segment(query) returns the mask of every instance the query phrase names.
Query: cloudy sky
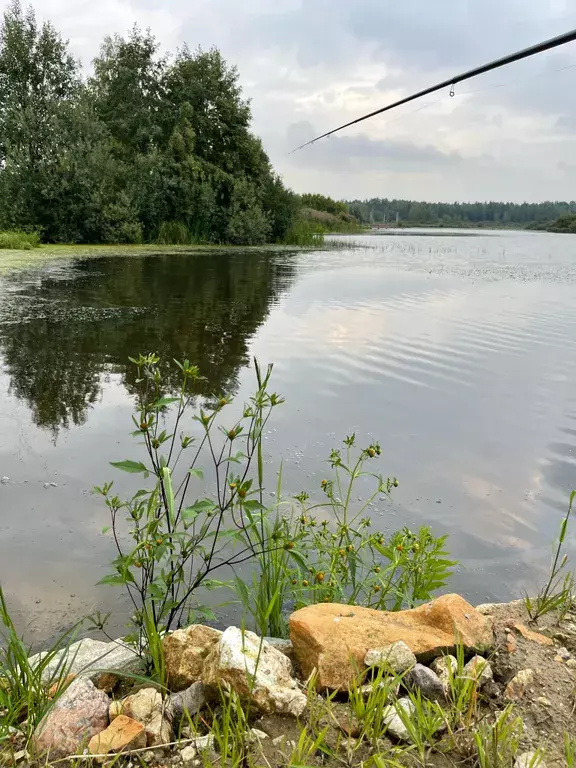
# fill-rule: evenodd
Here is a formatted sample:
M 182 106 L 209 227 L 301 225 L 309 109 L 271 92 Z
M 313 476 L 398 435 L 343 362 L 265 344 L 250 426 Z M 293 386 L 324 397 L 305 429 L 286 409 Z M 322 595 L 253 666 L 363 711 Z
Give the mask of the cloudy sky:
M 396 99 L 479 64 L 576 27 L 576 0 L 273 0 L 36 0 L 34 4 L 40 17 L 50 19 L 70 42 L 73 51 L 88 67 L 104 34 L 126 32 L 135 20 L 141 27 L 150 27 L 165 47 L 173 51 L 179 44 L 218 46 L 228 60 L 238 66 L 244 91 L 252 100 L 255 131 L 261 136 L 276 168 L 296 191 L 315 191 L 347 198 L 379 196 L 440 200 L 506 199 L 513 200 L 576 199 L 576 42 L 457 86 L 454 98 L 442 92 L 371 120 L 293 155 L 288 151 L 316 135 Z

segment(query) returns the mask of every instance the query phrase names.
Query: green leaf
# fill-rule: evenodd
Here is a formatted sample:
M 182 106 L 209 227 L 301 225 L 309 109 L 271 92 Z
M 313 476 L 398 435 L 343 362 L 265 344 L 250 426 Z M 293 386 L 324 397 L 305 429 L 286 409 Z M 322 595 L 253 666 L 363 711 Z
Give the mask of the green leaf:
M 253 499 L 245 501 L 239 500 L 239 503 L 246 509 L 251 511 L 252 510 L 256 511 L 257 510 L 265 509 L 264 505 L 263 505 L 258 501 Z
M 111 462 L 111 465 L 116 468 L 129 473 L 142 473 L 149 474 L 148 468 L 141 462 L 137 462 L 130 460 L 126 460 L 119 462 Z
M 99 581 L 96 585 L 124 585 L 127 581 L 124 577 L 119 574 L 113 574 L 106 576 Z
M 150 596 L 154 599 L 160 600 L 164 598 L 164 591 L 157 583 L 150 584 L 148 589 Z
M 197 468 L 193 468 L 188 471 L 188 475 L 194 476 L 199 478 L 200 479 L 204 479 L 204 473 L 202 469 Z
M 111 528 L 111 526 L 106 526 L 102 529 L 102 533 L 103 535 L 107 533 Z
M 172 404 L 173 403 L 179 401 L 179 398 L 175 397 L 162 397 L 152 404 L 152 408 L 162 408 Z

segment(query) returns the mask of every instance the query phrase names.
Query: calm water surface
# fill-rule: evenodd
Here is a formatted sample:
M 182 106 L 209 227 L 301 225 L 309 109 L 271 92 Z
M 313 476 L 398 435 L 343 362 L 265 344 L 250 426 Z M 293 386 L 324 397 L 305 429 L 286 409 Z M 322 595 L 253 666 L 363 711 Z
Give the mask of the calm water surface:
M 315 490 L 327 472 L 325 460 L 331 447 L 348 432 L 379 439 L 383 447 L 382 471 L 401 480 L 392 505 L 374 507 L 374 524 L 385 530 L 428 523 L 449 536 L 451 553 L 462 562 L 452 586 L 475 601 L 510 598 L 540 579 L 570 490 L 576 482 L 576 237 L 535 233 L 404 233 L 339 239 L 339 250 L 302 253 L 227 252 L 72 260 L 45 265 L 0 279 L 0 550 L 0 578 L 18 618 L 33 639 L 40 639 L 94 608 L 113 610 L 115 625 L 122 626 L 128 610 L 123 597 L 111 588 L 93 586 L 104 574 L 112 549 L 100 530 L 109 521 L 100 499 L 91 494 L 92 485 L 114 478 L 120 491 L 129 489 L 131 480 L 110 468 L 108 461 L 139 457 L 130 434 L 134 378 L 126 357 L 139 351 L 158 350 L 167 358 L 189 356 L 208 379 L 199 395 L 228 390 L 246 399 L 252 386 L 251 355 L 275 364 L 274 389 L 287 397 L 265 437 L 271 466 L 283 459 L 286 491 Z

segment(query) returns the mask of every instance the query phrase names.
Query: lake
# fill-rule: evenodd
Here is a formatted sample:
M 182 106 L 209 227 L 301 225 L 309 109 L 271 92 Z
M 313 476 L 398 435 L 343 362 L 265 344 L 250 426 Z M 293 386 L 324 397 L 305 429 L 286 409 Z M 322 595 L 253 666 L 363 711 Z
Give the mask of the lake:
M 189 356 L 206 378 L 198 393 L 233 392 L 242 401 L 250 394 L 254 379 L 251 357 L 274 364 L 273 389 L 286 397 L 266 435 L 267 460 L 273 471 L 283 459 L 284 490 L 318 492 L 330 448 L 354 430 L 363 444 L 376 437 L 382 445 L 381 471 L 400 479 L 391 504 L 378 504 L 373 511 L 374 525 L 386 531 L 429 523 L 437 533 L 450 533 L 449 550 L 461 563 L 450 586 L 474 602 L 509 599 L 542 579 L 570 490 L 576 485 L 576 237 L 542 233 L 413 231 L 334 238 L 338 249 L 307 252 L 249 250 L 67 259 L 4 275 L 0 280 L 0 499 L 0 579 L 18 621 L 33 640 L 41 639 L 95 608 L 114 610 L 112 629 L 121 629 L 127 617 L 126 598 L 110 587 L 96 587 L 113 552 L 108 537 L 100 533 L 109 520 L 101 499 L 91 493 L 92 486 L 114 478 L 119 490 L 127 490 L 133 480 L 110 467 L 108 462 L 141 457 L 131 434 L 134 374 L 127 358 L 141 351 L 158 351 L 167 359 Z

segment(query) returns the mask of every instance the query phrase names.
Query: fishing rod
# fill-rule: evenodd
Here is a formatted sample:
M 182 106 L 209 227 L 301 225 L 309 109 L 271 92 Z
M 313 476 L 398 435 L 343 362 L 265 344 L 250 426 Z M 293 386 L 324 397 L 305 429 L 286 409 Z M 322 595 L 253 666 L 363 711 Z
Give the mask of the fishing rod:
M 291 154 L 332 135 L 342 130 L 422 97 L 433 93 L 447 87 L 451 88 L 450 95 L 454 96 L 454 85 L 482 74 L 571 42 L 576 41 L 576 29 L 573 30 L 483 65 L 446 80 L 436 85 L 427 88 L 340 126 L 309 141 L 294 149 Z

